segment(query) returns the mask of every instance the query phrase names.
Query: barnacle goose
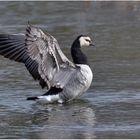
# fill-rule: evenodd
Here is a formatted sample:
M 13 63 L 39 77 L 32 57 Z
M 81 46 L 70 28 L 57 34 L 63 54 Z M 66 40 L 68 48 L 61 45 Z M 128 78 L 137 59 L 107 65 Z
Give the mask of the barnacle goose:
M 35 80 L 38 80 L 42 88 L 47 87 L 47 92 L 41 96 L 33 97 L 28 97 L 27 100 L 33 100 L 44 101 L 47 103 L 57 102 L 60 103 L 66 102 L 76 98 L 82 95 L 90 86 L 92 81 L 93 75 L 87 61 L 87 58 L 81 50 L 82 47 L 87 47 L 91 45 L 91 41 L 90 37 L 83 35 L 78 36 L 72 45 L 71 50 L 71 54 L 73 59 L 73 63 L 67 58 L 61 50 L 57 41 L 53 36 L 48 33 L 44 33 L 40 28 L 32 26 L 33 25 L 28 25 L 26 29 L 26 34 L 0 34 L 0 55 L 3 55 L 5 57 L 18 62 L 24 63 L 24 64 L 29 72 Z

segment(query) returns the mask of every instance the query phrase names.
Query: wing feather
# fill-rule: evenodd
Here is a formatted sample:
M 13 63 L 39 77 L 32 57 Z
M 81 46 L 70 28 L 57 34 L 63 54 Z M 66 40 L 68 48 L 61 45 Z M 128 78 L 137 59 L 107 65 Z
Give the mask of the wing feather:
M 26 57 L 25 58 L 25 54 L 24 57 L 21 55 L 20 57 L 19 53 L 22 54 L 21 52 L 24 52 L 25 53 L 26 50 L 25 45 L 25 36 L 20 34 L 16 35 L 7 35 L 1 34 L 0 37 L 0 55 L 3 55 L 5 57 L 19 62 L 23 62 Z M 15 57 L 16 59 L 16 55 L 18 55 L 18 59 L 16 60 Z M 27 56 L 27 53 L 26 54 Z
M 75 66 L 64 54 L 61 50 L 56 39 L 54 37 L 47 33 L 45 33 L 39 28 L 34 27 L 29 25 L 26 30 L 26 34 L 25 35 L 21 34 L 8 35 L 0 34 L 0 55 L 2 55 L 7 58 L 20 62 L 24 63 L 26 67 L 29 72 L 33 77 L 35 80 L 39 80 L 39 84 L 43 87 L 41 88 L 47 87 L 49 90 L 51 87 L 55 87 L 59 89 L 64 87 L 72 76 L 74 75 L 76 71 L 76 67 Z
M 0 55 L 4 55 L 3 56 L 12 60 L 16 60 L 15 61 L 24 63 L 27 69 L 33 77 L 35 80 L 39 80 L 39 82 L 43 89 L 46 85 L 47 86 L 44 81 L 40 76 L 38 72 L 38 63 L 30 58 L 27 52 L 27 50 L 25 46 L 25 35 L 21 34 L 14 34 L 10 35 L 6 34 L 0 34 Z
M 49 88 L 53 86 L 54 87 L 59 87 L 63 88 L 68 81 L 70 76 L 72 75 L 75 70 L 75 68 L 74 64 L 70 61 L 68 59 L 61 50 L 56 39 L 54 37 L 47 33 L 45 35 L 44 33 L 41 29 L 31 26 L 29 26 L 26 31 L 26 46 L 30 57 L 38 63 L 38 71 L 42 79 L 45 81 Z

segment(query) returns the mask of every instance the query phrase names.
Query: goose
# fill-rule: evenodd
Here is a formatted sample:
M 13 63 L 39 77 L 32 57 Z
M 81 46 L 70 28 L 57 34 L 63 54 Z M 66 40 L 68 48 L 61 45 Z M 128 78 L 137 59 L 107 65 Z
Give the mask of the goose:
M 92 71 L 88 64 L 87 56 L 82 52 L 81 48 L 88 47 L 93 45 L 90 37 L 85 35 L 80 35 L 76 38 L 72 44 L 71 49 L 71 54 L 73 62 L 68 59 L 61 50 L 57 41 L 54 37 L 47 32 L 42 32 L 41 28 L 31 25 L 27 25 L 25 34 L 0 34 L 0 55 L 10 59 L 24 64 L 27 69 L 34 79 L 34 80 L 38 80 L 41 87 L 44 88 L 46 87 L 47 91 L 45 94 L 38 96 L 32 97 L 28 97 L 27 100 L 33 100 L 44 101 L 47 103 L 51 103 L 55 102 L 60 103 L 64 103 L 72 100 L 77 98 L 87 91 L 91 84 L 92 83 L 93 75 Z

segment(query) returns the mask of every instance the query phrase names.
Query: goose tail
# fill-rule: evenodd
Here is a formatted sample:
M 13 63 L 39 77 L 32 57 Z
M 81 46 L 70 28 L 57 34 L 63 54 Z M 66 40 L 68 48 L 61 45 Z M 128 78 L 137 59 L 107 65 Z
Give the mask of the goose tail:
M 36 100 L 46 103 L 53 103 L 54 102 L 63 103 L 63 101 L 60 97 L 58 93 L 57 95 L 45 95 L 32 97 L 28 97 L 27 100 L 31 100 L 35 101 Z
M 40 98 L 37 97 L 28 97 L 27 100 L 36 100 Z

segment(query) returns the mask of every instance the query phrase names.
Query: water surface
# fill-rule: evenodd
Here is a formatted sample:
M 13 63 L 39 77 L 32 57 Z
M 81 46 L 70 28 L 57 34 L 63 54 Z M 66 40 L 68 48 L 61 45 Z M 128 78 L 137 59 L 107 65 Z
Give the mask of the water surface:
M 33 79 L 25 68 L 23 64 L 17 63 L 4 58 L 0 56 L 0 138 L 140 138 L 140 125 L 139 121 L 140 115 L 140 63 L 140 2 L 0 2 L 0 33 L 14 33 L 25 32 L 27 21 L 47 31 L 56 37 L 61 47 L 70 59 L 71 59 L 69 50 L 72 42 L 78 34 L 88 34 L 95 41 L 96 47 L 84 50 L 88 56 L 90 64 L 94 74 L 94 78 L 91 86 L 84 96 L 79 99 L 67 104 L 61 105 L 47 105 L 26 101 L 26 97 L 30 96 L 41 95 L 46 91 L 41 89 L 37 82 L 33 81 Z

